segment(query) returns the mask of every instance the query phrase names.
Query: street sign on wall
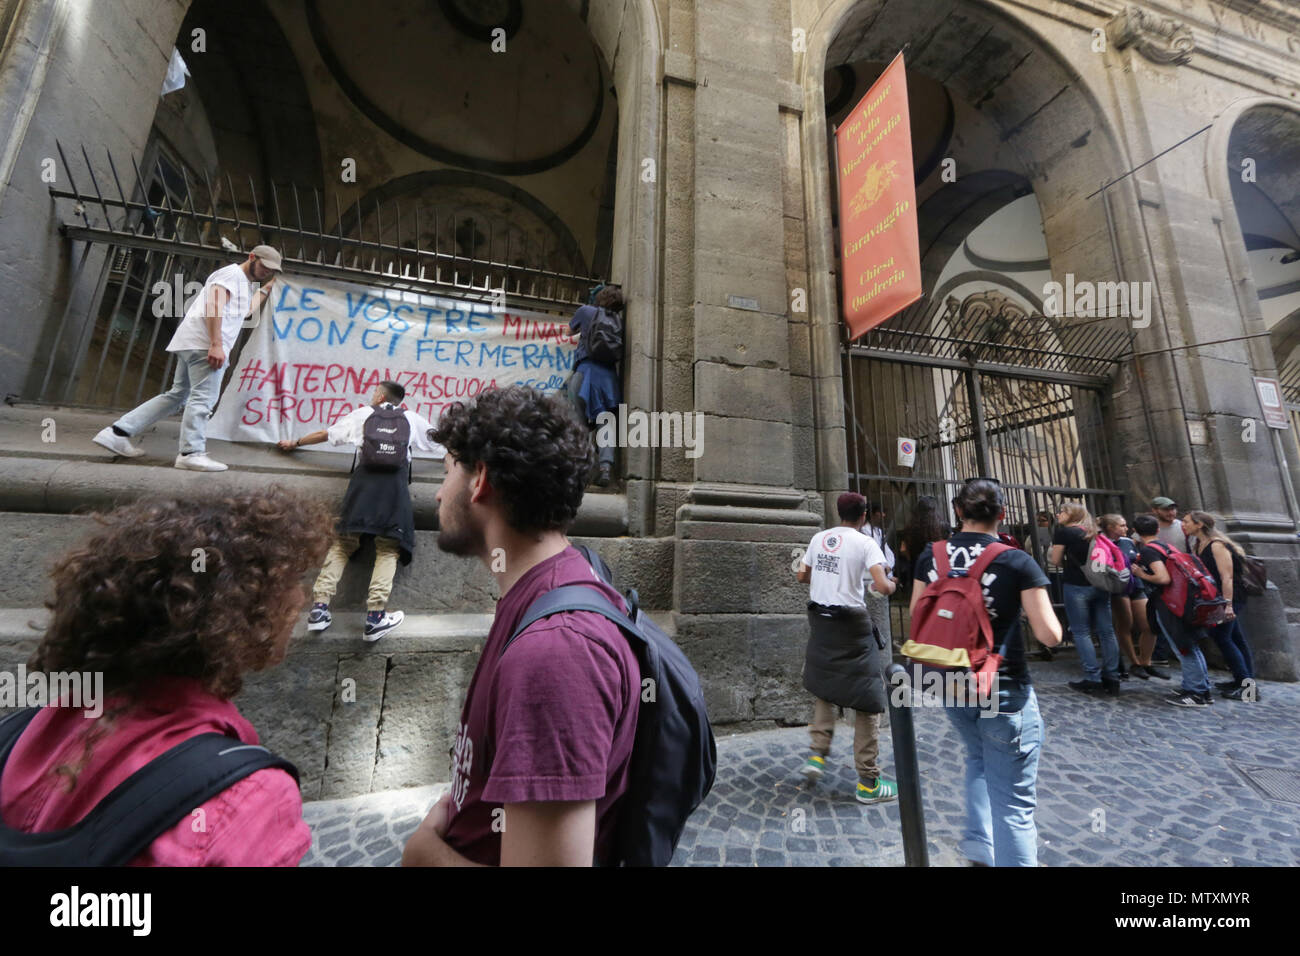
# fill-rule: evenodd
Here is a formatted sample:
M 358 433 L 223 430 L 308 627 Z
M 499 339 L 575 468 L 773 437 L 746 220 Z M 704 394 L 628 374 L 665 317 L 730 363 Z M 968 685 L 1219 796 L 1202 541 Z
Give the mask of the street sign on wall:
M 1265 422 L 1270 428 L 1285 429 L 1289 428 L 1289 422 L 1287 412 L 1283 403 L 1283 398 L 1280 383 L 1276 379 L 1256 377 L 1254 380 Z
M 914 439 L 903 438 L 899 438 L 897 444 L 897 464 L 901 466 L 910 468 L 914 466 L 916 451 L 916 443 Z

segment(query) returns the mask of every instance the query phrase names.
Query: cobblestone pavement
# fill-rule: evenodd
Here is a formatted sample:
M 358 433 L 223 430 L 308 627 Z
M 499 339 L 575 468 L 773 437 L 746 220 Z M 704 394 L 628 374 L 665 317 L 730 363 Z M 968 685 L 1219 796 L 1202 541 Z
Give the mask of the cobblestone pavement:
M 1225 865 L 1300 865 L 1300 804 L 1267 797 L 1268 788 L 1289 785 L 1291 798 L 1300 801 L 1300 685 L 1265 683 L 1255 704 L 1218 699 L 1211 709 L 1186 709 L 1166 705 L 1161 699 L 1176 681 L 1127 681 L 1120 700 L 1085 697 L 1064 686 L 1076 676 L 1072 658 L 1033 667 L 1047 733 L 1039 775 L 1037 820 L 1040 865 Z M 799 775 L 809 745 L 806 728 L 790 728 L 719 737 L 719 771 L 713 791 L 691 820 L 674 859 L 674 865 L 817 866 L 902 865 L 903 855 L 897 803 L 865 807 L 855 802 L 851 724 L 838 724 L 826 775 L 812 788 Z M 397 865 L 403 842 L 446 785 L 307 804 L 306 817 L 316 837 L 304 865 Z M 938 709 L 914 709 L 930 865 L 961 865 L 957 847 L 964 817 L 960 744 L 945 716 Z M 881 760 L 888 776 L 893 767 L 890 731 L 881 727 Z M 1243 773 L 1272 767 L 1252 785 Z

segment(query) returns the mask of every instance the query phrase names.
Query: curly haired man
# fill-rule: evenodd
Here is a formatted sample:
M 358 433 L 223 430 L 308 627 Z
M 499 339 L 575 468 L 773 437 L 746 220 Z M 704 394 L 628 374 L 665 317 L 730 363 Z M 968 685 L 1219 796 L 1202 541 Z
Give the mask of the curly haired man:
M 481 560 L 496 576 L 502 596 L 463 706 L 453 755 L 452 786 L 405 846 L 404 865 L 588 865 L 605 860 L 613 844 L 620 800 L 626 791 L 638 715 L 640 669 L 631 647 L 615 625 L 590 611 L 561 612 L 533 623 L 505 650 L 505 646 L 530 603 L 560 585 L 581 584 L 600 591 L 619 608 L 625 607 L 619 594 L 599 580 L 584 556 L 570 545 L 565 533 L 577 514 L 593 458 L 587 431 L 564 400 L 514 386 L 482 393 L 471 405 L 449 408 L 429 438 L 446 447 L 447 476 L 439 493 L 439 548 L 449 553 Z

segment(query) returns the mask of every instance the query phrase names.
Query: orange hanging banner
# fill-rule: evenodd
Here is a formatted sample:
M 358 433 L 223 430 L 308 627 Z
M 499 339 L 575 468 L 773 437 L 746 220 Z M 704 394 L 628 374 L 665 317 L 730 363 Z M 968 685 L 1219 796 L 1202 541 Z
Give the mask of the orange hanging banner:
M 836 130 L 844 317 L 854 340 L 920 298 L 922 294 L 916 202 L 904 60 L 900 53 Z

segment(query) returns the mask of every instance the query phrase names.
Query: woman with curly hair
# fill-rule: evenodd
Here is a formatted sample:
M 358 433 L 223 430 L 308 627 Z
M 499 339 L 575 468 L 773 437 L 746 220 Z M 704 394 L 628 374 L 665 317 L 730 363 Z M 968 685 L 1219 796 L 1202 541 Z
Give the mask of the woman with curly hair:
M 102 672 L 106 698 L 101 716 L 89 720 L 80 709 L 52 706 L 38 712 L 13 747 L 0 782 L 0 816 L 9 827 L 28 833 L 59 831 L 73 826 L 133 773 L 185 740 L 214 731 L 256 746 L 259 735 L 230 701 L 241 688 L 244 674 L 274 666 L 284 660 L 296 617 L 307 600 L 302 579 L 329 547 L 330 516 L 320 504 L 274 488 L 269 491 L 200 500 L 143 500 L 96 517 L 101 527 L 91 539 L 58 559 L 51 572 L 54 589 L 50 623 L 28 666 L 45 672 Z M 143 866 L 296 866 L 311 845 L 297 784 L 286 771 L 268 767 L 243 778 L 158 837 L 131 864 Z

